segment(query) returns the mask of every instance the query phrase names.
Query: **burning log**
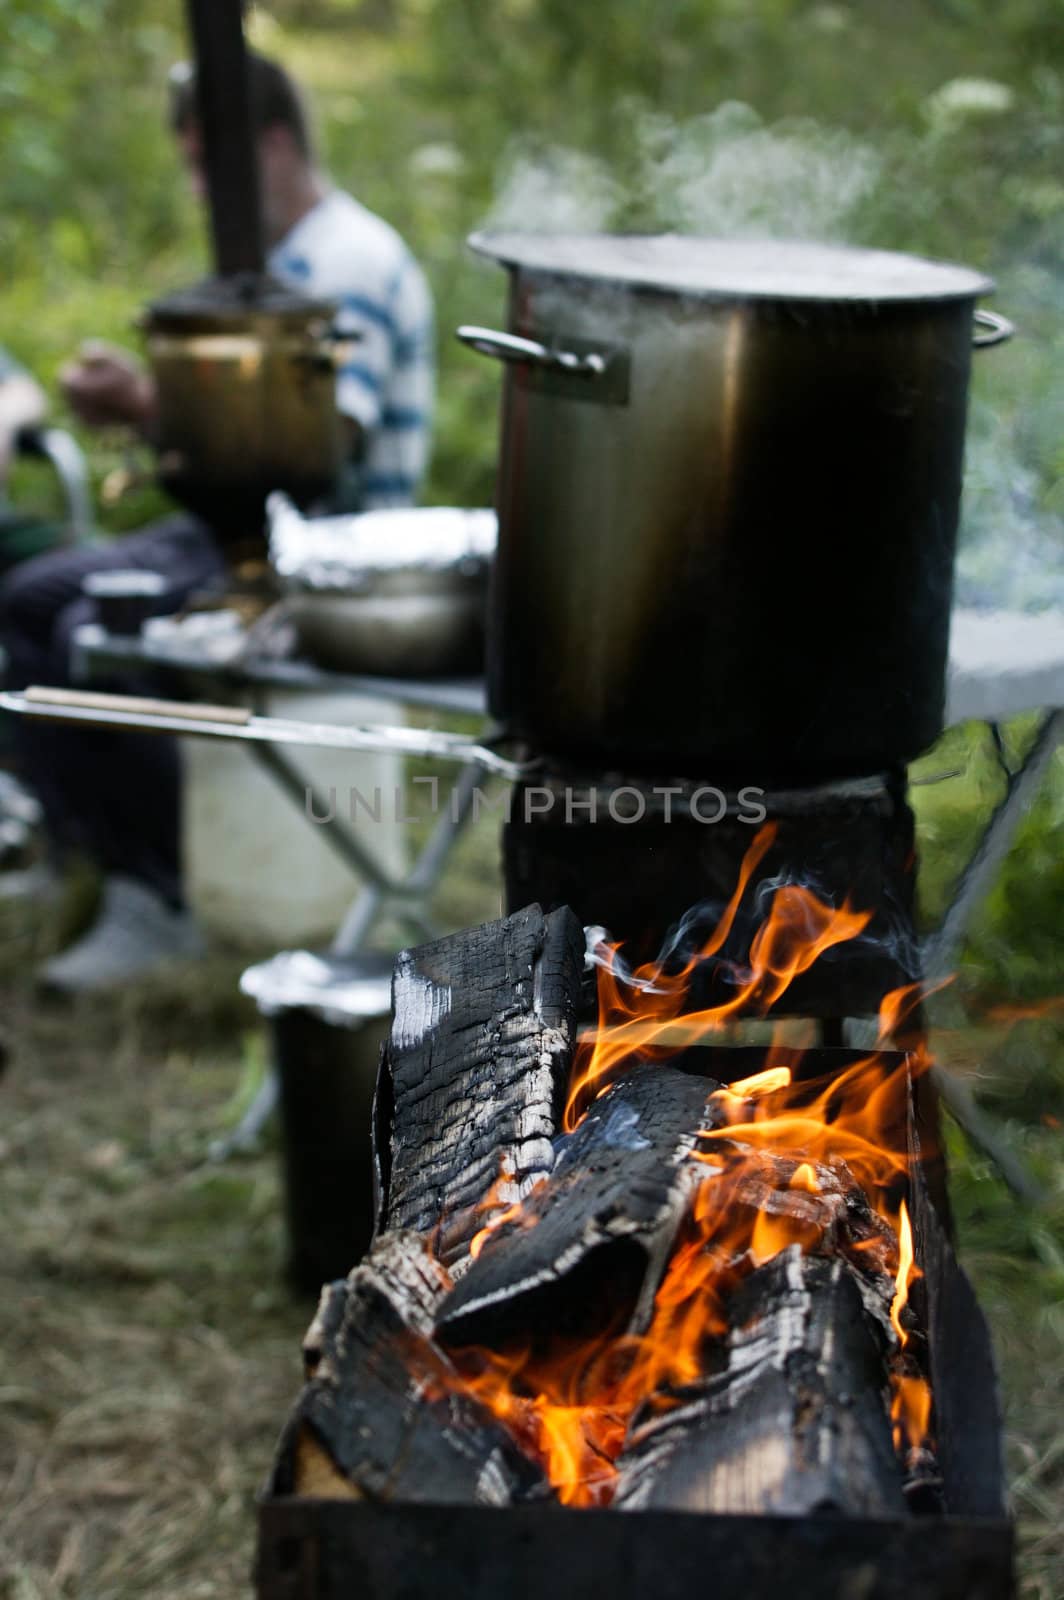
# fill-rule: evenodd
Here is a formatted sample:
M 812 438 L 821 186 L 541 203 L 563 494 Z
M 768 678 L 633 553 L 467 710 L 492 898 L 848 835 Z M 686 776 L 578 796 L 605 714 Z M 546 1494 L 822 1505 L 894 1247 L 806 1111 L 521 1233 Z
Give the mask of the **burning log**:
M 889 1299 L 875 1316 L 870 1310 L 869 1292 L 842 1260 L 804 1255 L 793 1245 L 744 1280 L 731 1296 L 726 1368 L 632 1425 L 621 1459 L 614 1503 L 620 1510 L 661 1509 L 805 1516 L 825 1512 L 853 1515 L 894 1515 L 903 1510 L 901 1477 L 892 1444 L 884 1391 Z
M 383 1237 L 347 1281 L 327 1287 L 303 1348 L 309 1380 L 284 1433 L 275 1492 L 336 1498 L 504 1505 L 534 1488 L 541 1476 L 487 1411 L 446 1383 L 447 1359 L 431 1340 L 432 1318 L 450 1280 L 418 1235 L 399 1232 Z
M 599 973 L 600 1026 L 593 1044 L 573 1059 L 583 968 L 582 934 L 570 913 L 530 910 L 401 956 L 394 981 L 395 1015 L 378 1087 L 379 1228 L 371 1258 L 323 1302 L 307 1345 L 311 1377 L 289 1432 L 288 1479 L 302 1493 L 501 1504 L 550 1492 L 566 1504 L 792 1515 L 889 1515 L 904 1507 L 901 1443 L 917 1447 L 926 1435 L 930 1396 L 902 1315 L 915 1272 L 909 1223 L 897 1195 L 906 1172 L 907 1059 L 823 1053 L 824 1078 L 807 1055 L 689 1048 L 669 1066 L 646 1026 L 714 1024 L 715 1015 L 686 1012 L 688 972 Z M 861 916 L 804 901 L 785 926 L 824 949 L 861 927 Z M 788 972 L 796 960 L 766 961 L 765 973 Z
M 874 1213 L 868 1198 L 842 1160 L 835 1160 L 830 1166 L 762 1150 L 756 1161 L 738 1164 L 734 1174 L 724 1180 L 728 1191 L 726 1203 L 733 1215 L 742 1208 L 752 1214 L 751 1232 L 755 1238 L 760 1229 L 779 1235 L 781 1221 L 793 1240 L 820 1255 L 843 1254 L 860 1273 L 858 1284 L 864 1289 L 869 1307 L 876 1310 L 876 1294 L 890 1275 L 898 1244 L 888 1225 Z
M 636 1066 L 601 1096 L 562 1147 L 549 1182 L 536 1189 L 512 1220 L 504 1219 L 486 1235 L 477 1258 L 442 1304 L 437 1320 L 438 1335 L 447 1343 L 478 1343 L 532 1327 L 578 1332 L 581 1315 L 590 1314 L 601 1328 L 604 1304 L 622 1329 L 644 1327 L 679 1226 L 702 1174 L 689 1160 L 701 1129 L 712 1123 L 715 1082 L 659 1065 Z
M 445 1229 L 439 1241 L 442 1260 L 459 1258 L 486 1218 L 476 1210 L 489 1192 L 502 1208 L 522 1198 L 553 1166 L 552 1139 L 557 1131 L 573 1052 L 584 960 L 584 936 L 574 916 L 565 908 L 546 916 L 535 905 L 511 916 L 399 955 L 393 985 L 394 1019 L 378 1085 L 376 1157 L 379 1200 L 378 1228 Z

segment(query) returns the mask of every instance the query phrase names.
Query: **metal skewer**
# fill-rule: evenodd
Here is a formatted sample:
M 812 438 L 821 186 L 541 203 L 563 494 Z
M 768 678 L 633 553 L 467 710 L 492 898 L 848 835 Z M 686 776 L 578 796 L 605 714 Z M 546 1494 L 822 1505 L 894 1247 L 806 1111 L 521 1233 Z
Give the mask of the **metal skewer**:
M 534 771 L 535 763 L 513 761 L 461 734 L 384 725 L 335 726 L 256 715 L 241 707 L 217 706 L 33 686 L 22 692 L 0 692 L 0 708 L 15 714 L 44 721 L 122 731 L 153 732 L 220 739 L 357 751 L 376 751 L 476 765 L 514 782 Z

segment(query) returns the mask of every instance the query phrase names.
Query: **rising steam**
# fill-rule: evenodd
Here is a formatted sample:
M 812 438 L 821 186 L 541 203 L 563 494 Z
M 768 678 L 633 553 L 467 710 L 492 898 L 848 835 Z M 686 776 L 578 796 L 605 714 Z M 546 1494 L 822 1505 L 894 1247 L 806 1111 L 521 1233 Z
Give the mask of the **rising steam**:
M 504 161 L 498 197 L 484 225 L 489 230 L 560 233 L 629 230 L 749 237 L 843 239 L 854 208 L 873 190 L 881 175 L 881 157 L 868 145 L 841 130 L 826 129 L 806 118 L 766 126 L 752 107 L 729 101 L 710 113 L 679 124 L 659 114 L 632 110 L 633 147 L 627 170 L 622 175 L 594 156 L 558 147 L 531 153 L 519 143 L 511 147 Z

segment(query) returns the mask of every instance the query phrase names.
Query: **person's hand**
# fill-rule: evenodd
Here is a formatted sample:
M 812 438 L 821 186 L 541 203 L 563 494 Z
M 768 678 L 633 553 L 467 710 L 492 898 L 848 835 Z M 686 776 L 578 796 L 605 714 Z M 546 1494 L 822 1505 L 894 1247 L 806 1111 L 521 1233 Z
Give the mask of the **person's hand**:
M 61 370 L 60 381 L 67 401 L 78 418 L 89 426 L 100 427 L 118 423 L 130 424 L 144 434 L 149 433 L 155 418 L 156 398 L 154 383 L 139 361 L 128 352 L 100 341 L 89 341 L 82 346 L 77 358 Z

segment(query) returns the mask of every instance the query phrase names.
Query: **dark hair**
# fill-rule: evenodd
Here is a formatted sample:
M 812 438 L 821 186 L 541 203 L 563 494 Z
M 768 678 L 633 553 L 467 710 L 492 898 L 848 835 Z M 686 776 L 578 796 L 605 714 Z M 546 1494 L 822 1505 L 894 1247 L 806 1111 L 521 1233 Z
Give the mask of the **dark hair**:
M 288 73 L 277 62 L 248 51 L 248 75 L 253 127 L 260 133 L 273 126 L 282 126 L 289 130 L 298 149 L 308 160 L 312 158 L 312 145 L 307 110 L 301 93 Z M 170 126 L 175 133 L 183 132 L 199 120 L 194 66 L 184 62 L 171 69 L 169 76 L 170 101 L 169 114 Z

